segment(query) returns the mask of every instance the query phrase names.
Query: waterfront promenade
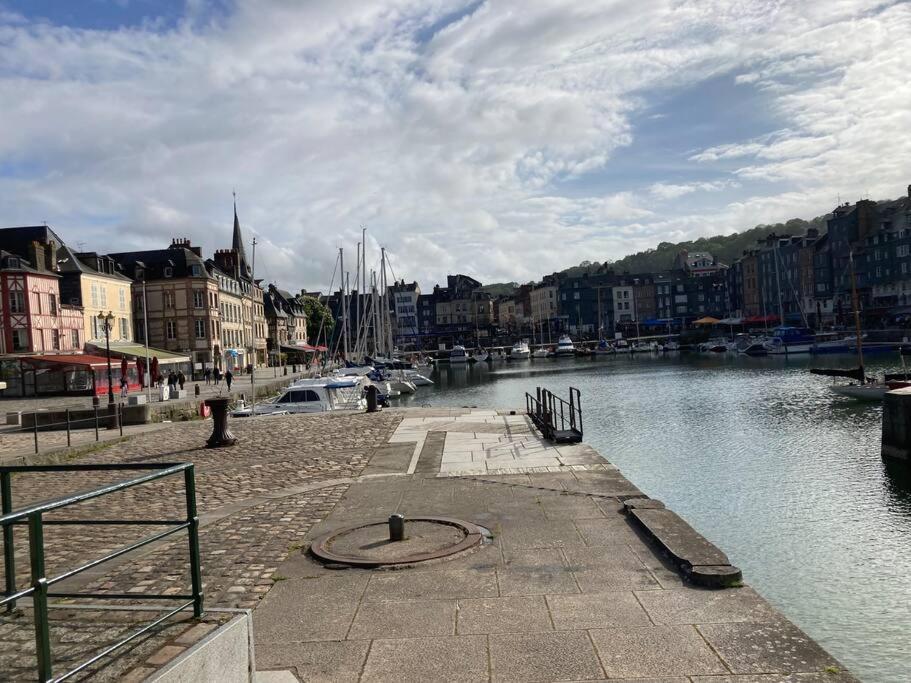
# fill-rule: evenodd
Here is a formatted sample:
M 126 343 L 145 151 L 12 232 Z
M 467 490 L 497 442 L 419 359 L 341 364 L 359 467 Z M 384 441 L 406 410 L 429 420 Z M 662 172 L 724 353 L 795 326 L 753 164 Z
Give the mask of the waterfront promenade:
M 837 662 L 747 586 L 718 590 L 698 589 L 687 583 L 621 511 L 623 500 L 642 493 L 605 459 L 586 446 L 555 447 L 539 438 L 524 416 L 465 409 L 419 409 L 368 414 L 297 415 L 231 422 L 240 443 L 232 449 L 201 449 L 211 423 L 182 423 L 111 446 L 83 458 L 91 462 L 195 461 L 201 521 L 202 564 L 207 607 L 253 608 L 257 667 L 262 681 L 523 681 L 630 679 L 707 682 L 853 681 Z M 397 571 L 328 569 L 305 554 L 309 540 L 338 527 L 385 518 L 392 513 L 453 516 L 485 526 L 493 534 L 490 542 L 464 556 Z M 82 580 L 80 588 L 106 592 L 186 592 L 184 540 L 158 547 Z M 68 531 L 47 538 L 49 571 L 58 571 L 130 540 L 121 529 L 114 535 L 94 527 L 58 527 Z M 182 492 L 163 480 L 152 491 L 131 489 L 104 503 L 107 514 L 165 515 Z M 96 475 L 67 478 L 27 475 L 13 481 L 17 505 L 96 485 Z M 26 675 L 28 651 L 5 646 L 29 641 L 28 620 L 0 623 L 1 667 Z M 138 680 L 183 650 L 171 642 L 129 663 L 127 679 Z M 26 567 L 26 544 L 17 542 L 21 567 Z

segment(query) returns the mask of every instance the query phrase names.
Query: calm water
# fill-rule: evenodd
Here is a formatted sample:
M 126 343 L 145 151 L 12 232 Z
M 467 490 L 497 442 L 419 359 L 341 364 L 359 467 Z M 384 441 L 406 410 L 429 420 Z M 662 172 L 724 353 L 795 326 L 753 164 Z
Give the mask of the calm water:
M 524 393 L 542 385 L 564 396 L 569 385 L 582 390 L 585 438 L 646 493 L 665 502 L 721 548 L 744 570 L 745 579 L 865 681 L 905 682 L 911 679 L 911 481 L 902 468 L 887 467 L 880 458 L 881 405 L 856 404 L 827 391 L 831 380 L 808 374 L 809 359 L 755 359 L 743 357 L 706 357 L 685 354 L 679 357 L 582 359 L 525 361 L 467 368 L 442 368 L 434 373 L 435 387 L 425 387 L 403 404 L 445 406 L 524 407 Z M 827 365 L 847 367 L 852 359 L 825 358 Z

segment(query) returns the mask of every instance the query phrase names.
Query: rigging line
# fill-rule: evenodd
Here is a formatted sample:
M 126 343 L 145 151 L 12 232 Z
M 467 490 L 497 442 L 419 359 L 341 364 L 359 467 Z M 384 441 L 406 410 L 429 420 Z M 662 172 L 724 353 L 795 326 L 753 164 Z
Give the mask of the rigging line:
M 342 255 L 337 255 L 330 282 L 328 291 L 331 293 L 334 284 L 336 272 L 338 272 L 339 264 Z M 326 320 L 325 316 L 321 316 L 320 328 L 317 334 L 315 346 L 319 346 L 319 340 L 324 328 Z M 328 359 L 324 359 L 322 366 L 324 369 L 328 361 Z M 327 351 L 329 346 L 329 341 L 328 338 L 326 341 Z M 318 298 L 314 298 L 319 303 L 320 303 Z

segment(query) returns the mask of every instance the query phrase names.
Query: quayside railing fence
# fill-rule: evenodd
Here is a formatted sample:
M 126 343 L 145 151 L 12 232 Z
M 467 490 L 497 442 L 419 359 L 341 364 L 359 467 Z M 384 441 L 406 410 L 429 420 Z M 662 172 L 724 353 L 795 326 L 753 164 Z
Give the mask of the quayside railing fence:
M 194 467 L 192 463 L 124 463 L 120 464 L 86 464 L 31 466 L 0 466 L 0 497 L 5 579 L 4 596 L 0 603 L 11 613 L 19 600 L 30 597 L 33 606 L 38 680 L 43 682 L 64 680 L 80 672 L 179 613 L 191 609 L 195 618 L 203 616 L 203 599 L 199 547 L 199 521 L 197 512 Z M 49 599 L 80 599 L 182 601 L 179 605 L 162 608 L 165 614 L 106 648 L 66 673 L 54 677 L 48 611 L 57 605 L 49 603 Z M 184 530 L 187 532 L 190 571 L 191 593 L 174 595 L 143 593 L 101 593 L 52 591 L 53 586 L 79 574 Z M 46 519 L 45 515 L 77 504 L 165 478 L 183 474 L 186 509 L 184 519 Z M 45 559 L 44 527 L 51 525 L 144 525 L 167 526 L 166 530 L 145 537 L 55 576 L 46 576 Z M 13 511 L 13 476 L 31 473 L 60 473 L 63 477 L 69 472 L 103 472 L 116 471 L 141 472 L 137 476 L 89 490 L 26 506 Z M 28 526 L 30 586 L 17 591 L 14 531 L 17 526 Z
M 526 414 L 530 416 L 534 424 L 546 439 L 556 442 L 570 443 L 582 441 L 583 432 L 581 398 L 581 393 L 578 388 L 570 387 L 567 401 L 545 388 L 536 387 L 536 392 L 534 396 L 526 392 Z

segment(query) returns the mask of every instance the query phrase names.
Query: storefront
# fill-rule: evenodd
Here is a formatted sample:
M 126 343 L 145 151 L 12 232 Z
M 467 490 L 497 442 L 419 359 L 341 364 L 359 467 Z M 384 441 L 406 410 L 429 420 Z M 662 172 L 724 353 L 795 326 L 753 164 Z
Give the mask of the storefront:
M 112 343 L 110 351 L 113 362 L 119 366 L 122 359 L 126 359 L 133 367 L 142 366 L 143 381 L 148 384 L 150 372 L 145 370 L 147 356 L 151 367 L 157 367 L 157 371 L 160 375 L 166 377 L 170 371 L 177 373 L 183 371 L 186 377 L 191 377 L 192 365 L 190 357 L 161 349 L 134 344 Z M 92 344 L 87 344 L 86 349 L 101 356 L 107 357 L 105 349 Z
M 18 396 L 63 395 L 93 395 L 100 396 L 108 394 L 108 360 L 104 357 L 85 354 L 49 355 L 23 356 L 13 361 L 9 359 L 4 360 L 5 371 L 12 376 L 13 381 L 7 380 L 8 387 L 2 394 L 7 397 Z M 139 370 L 135 363 L 125 362 L 112 356 L 111 367 L 112 382 L 115 395 L 119 395 L 121 376 L 126 376 L 128 389 L 134 391 L 139 389 Z M 16 372 L 8 373 L 12 362 L 18 365 Z

